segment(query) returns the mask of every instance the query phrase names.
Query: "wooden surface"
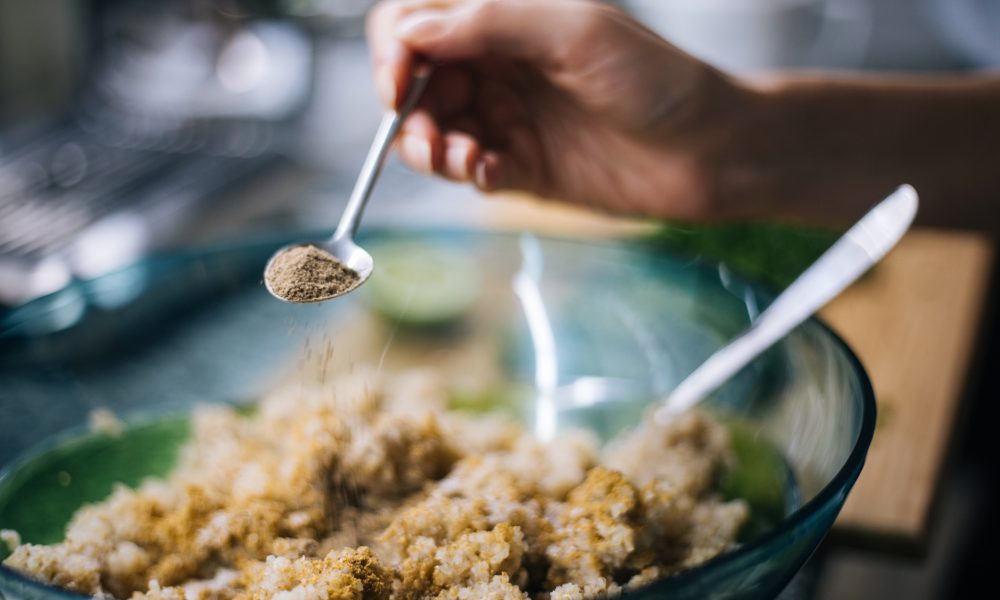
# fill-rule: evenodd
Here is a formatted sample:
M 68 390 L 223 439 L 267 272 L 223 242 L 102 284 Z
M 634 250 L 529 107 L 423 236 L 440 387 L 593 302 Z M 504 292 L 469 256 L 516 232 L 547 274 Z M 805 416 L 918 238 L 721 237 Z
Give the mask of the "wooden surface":
M 821 315 L 855 350 L 872 378 L 879 409 L 879 420 L 866 465 L 840 516 L 834 531 L 868 542 L 917 546 L 924 539 L 933 502 L 941 481 L 942 469 L 956 424 L 956 418 L 975 349 L 996 250 L 990 238 L 963 232 L 915 230 L 873 271 L 823 310 Z M 485 204 L 477 219 L 486 227 L 504 229 L 530 229 L 549 234 L 602 238 L 631 235 L 649 229 L 649 225 L 612 219 L 587 212 L 516 199 Z
M 995 250 L 990 239 L 966 233 L 919 230 L 910 233 L 880 266 L 823 310 L 822 315 L 853 348 L 869 372 L 878 402 L 879 420 L 866 465 L 836 525 L 847 532 L 905 542 L 919 542 L 923 538 L 951 438 L 984 313 Z

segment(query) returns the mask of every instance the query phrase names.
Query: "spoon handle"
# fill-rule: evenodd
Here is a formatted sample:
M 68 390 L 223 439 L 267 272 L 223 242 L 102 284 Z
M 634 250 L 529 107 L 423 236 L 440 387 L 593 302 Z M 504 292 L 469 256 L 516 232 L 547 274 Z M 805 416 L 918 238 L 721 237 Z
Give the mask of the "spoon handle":
M 672 391 L 655 415 L 661 422 L 691 407 L 718 388 L 752 360 L 786 335 L 840 293 L 886 255 L 904 235 L 914 219 L 918 204 L 917 194 L 911 186 L 904 184 L 872 209 L 805 271 L 759 315 L 744 332 L 713 354 Z
M 383 117 L 341 218 L 332 240 L 352 238 L 357 231 L 363 212 L 392 143 L 404 121 L 417 104 L 428 84 L 434 68 L 428 62 L 417 66 L 411 79 L 407 96 L 398 111 L 387 112 Z

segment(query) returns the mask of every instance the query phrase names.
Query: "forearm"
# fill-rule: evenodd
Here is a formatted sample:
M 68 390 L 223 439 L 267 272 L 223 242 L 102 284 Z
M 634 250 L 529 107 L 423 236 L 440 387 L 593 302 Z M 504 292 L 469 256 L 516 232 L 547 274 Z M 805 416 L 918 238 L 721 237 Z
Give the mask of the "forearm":
M 781 79 L 742 85 L 743 113 L 731 138 L 732 147 L 719 154 L 719 193 L 733 216 L 779 215 L 786 218 L 827 222 L 850 222 L 895 186 L 904 182 L 913 184 L 921 195 L 920 222 L 935 225 L 982 228 L 1000 232 L 1000 77 L 931 78 L 887 80 L 837 79 L 790 76 Z

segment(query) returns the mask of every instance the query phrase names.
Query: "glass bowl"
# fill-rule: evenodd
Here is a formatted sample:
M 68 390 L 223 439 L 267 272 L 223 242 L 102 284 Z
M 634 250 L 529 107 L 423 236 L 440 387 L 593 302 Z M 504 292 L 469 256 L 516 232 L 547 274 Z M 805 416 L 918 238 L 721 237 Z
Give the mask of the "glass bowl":
M 378 276 L 354 294 L 320 305 L 288 305 L 271 298 L 261 285 L 261 269 L 272 251 L 288 242 L 320 237 L 312 235 L 252 240 L 151 259 L 110 275 L 84 282 L 0 315 L 0 528 L 20 529 L 26 542 L 57 542 L 70 515 L 79 505 L 106 497 L 114 480 L 134 485 L 144 476 L 166 473 L 186 432 L 185 421 L 164 417 L 187 413 L 195 404 L 251 401 L 292 369 L 306 347 L 316 348 L 324 335 L 333 340 L 324 368 L 331 372 L 367 361 L 388 372 L 415 366 L 435 368 L 447 378 L 455 404 L 475 411 L 503 407 L 543 439 L 569 427 L 587 427 L 605 439 L 637 423 L 647 407 L 717 348 L 740 331 L 772 299 L 768 291 L 736 277 L 723 266 L 693 262 L 639 241 L 588 242 L 523 235 L 422 230 L 371 232 L 361 241 L 375 256 Z M 781 468 L 748 485 L 766 498 L 780 493 L 779 514 L 736 548 L 697 567 L 624 595 L 628 598 L 773 598 L 802 566 L 831 527 L 863 465 L 875 424 L 875 404 L 869 379 L 851 350 L 821 322 L 812 319 L 744 370 L 706 402 L 706 406 L 735 427 L 749 450 L 776 448 Z M 0 566 L 0 598 L 80 597 L 33 581 Z M 120 438 L 87 433 L 88 414 L 106 408 L 132 425 Z

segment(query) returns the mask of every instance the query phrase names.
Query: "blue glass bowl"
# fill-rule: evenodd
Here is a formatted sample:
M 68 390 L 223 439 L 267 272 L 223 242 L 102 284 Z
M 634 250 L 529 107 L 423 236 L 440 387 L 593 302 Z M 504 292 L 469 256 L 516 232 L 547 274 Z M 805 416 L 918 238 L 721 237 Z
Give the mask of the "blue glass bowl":
M 252 400 L 325 331 L 336 334 L 332 370 L 369 360 L 388 370 L 429 366 L 444 371 L 464 403 L 482 409 L 504 403 L 541 437 L 567 427 L 589 427 L 605 439 L 636 423 L 646 407 L 750 321 L 772 298 L 768 292 L 733 275 L 723 266 L 693 262 L 638 241 L 596 243 L 515 235 L 430 230 L 407 232 L 372 232 L 363 238 L 387 279 L 367 283 L 361 292 L 321 305 L 293 306 L 272 299 L 261 286 L 261 269 L 274 248 L 309 236 L 258 239 L 152 259 L 95 280 L 79 282 L 62 291 L 0 315 L 0 526 L 21 529 L 27 541 L 52 542 L 76 506 L 106 496 L 112 481 L 137 482 L 142 476 L 167 472 L 184 429 L 157 430 L 157 416 L 182 414 L 198 403 Z M 793 485 L 783 492 L 783 512 L 776 523 L 736 548 L 700 566 L 625 595 L 630 598 L 763 598 L 775 596 L 801 567 L 831 527 L 861 469 L 874 431 L 875 405 L 870 381 L 850 349 L 822 323 L 812 319 L 744 370 L 707 402 L 709 408 L 780 453 Z M 100 406 L 133 423 L 148 423 L 118 441 L 86 437 L 87 414 Z M 32 581 L 0 566 L 0 598 L 80 597 Z M 415 256 L 449 264 L 459 276 L 443 281 L 406 267 L 400 280 L 388 276 Z M 88 444 L 89 475 L 73 477 L 73 453 Z M 29 487 L 50 485 L 49 504 Z

